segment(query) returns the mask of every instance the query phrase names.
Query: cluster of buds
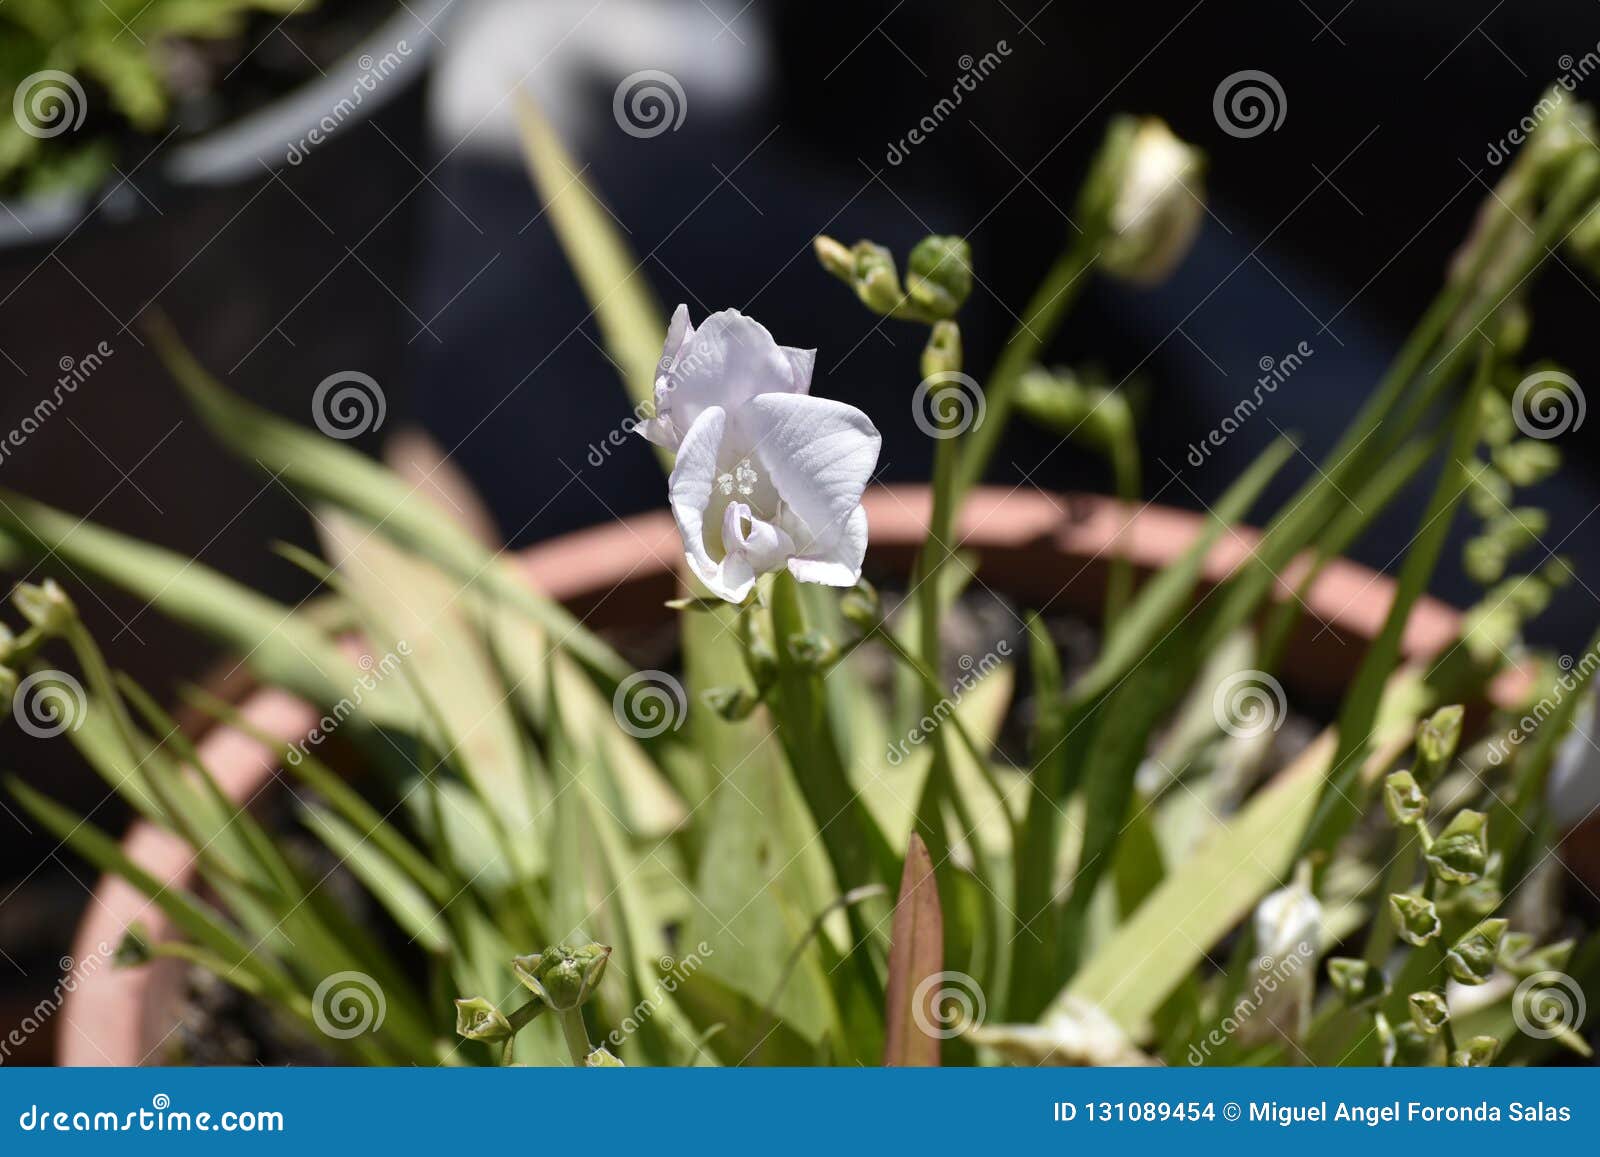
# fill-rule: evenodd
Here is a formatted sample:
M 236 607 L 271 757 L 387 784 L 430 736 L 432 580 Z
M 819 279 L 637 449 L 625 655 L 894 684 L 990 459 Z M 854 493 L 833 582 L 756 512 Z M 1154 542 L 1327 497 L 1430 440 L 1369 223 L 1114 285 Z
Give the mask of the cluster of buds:
M 502 1063 L 511 1063 L 515 1034 L 547 1010 L 559 1018 L 574 1063 L 590 1067 L 618 1067 L 622 1063 L 604 1047 L 591 1047 L 582 1018 L 582 1007 L 590 1000 L 604 975 L 612 950 L 609 946 L 593 943 L 574 948 L 560 944 L 540 952 L 513 958 L 511 968 L 518 981 L 532 994 L 532 998 L 508 1015 L 482 996 L 455 1000 L 457 1016 L 456 1032 L 464 1038 L 502 1046 Z
M 848 284 L 867 307 L 882 316 L 930 324 L 954 317 L 970 295 L 973 281 L 970 246 L 964 238 L 932 234 L 916 244 L 909 256 L 903 284 L 893 254 L 884 246 L 864 239 L 849 247 L 827 236 L 816 237 L 813 250 L 826 271 Z
M 37 653 L 48 641 L 64 636 L 77 621 L 77 611 L 67 594 L 54 580 L 48 579 L 41 584 L 19 583 L 12 592 L 12 603 L 29 625 L 20 635 L 0 623 L 0 701 L 9 707 L 22 682 L 20 671 L 31 663 Z

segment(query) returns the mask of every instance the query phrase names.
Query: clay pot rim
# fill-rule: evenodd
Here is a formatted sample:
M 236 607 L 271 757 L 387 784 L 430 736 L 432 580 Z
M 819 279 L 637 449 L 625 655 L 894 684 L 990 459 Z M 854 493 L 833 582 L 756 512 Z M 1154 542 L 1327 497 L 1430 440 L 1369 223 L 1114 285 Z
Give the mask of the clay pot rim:
M 1055 569 L 1036 565 L 1040 553 L 1076 561 L 1070 572 L 1059 576 L 1060 591 L 1075 587 L 1114 551 L 1148 572 L 1170 563 L 1207 526 L 1207 515 L 1151 504 L 1134 509 L 1107 496 L 979 486 L 965 500 L 955 539 L 984 558 L 1011 559 L 1014 573 L 1057 582 Z M 137 919 L 156 938 L 171 933 L 166 919 L 144 896 L 120 879 L 101 877 L 76 933 L 71 956 L 83 972 L 58 1012 L 57 1064 L 80 1066 L 127 1066 L 145 1063 L 165 1036 L 160 1009 L 175 999 L 183 972 L 170 960 L 134 969 L 114 969 L 104 951 L 115 950 L 128 924 Z M 671 513 L 657 510 L 562 536 L 516 553 L 517 564 L 533 585 L 564 604 L 600 596 L 595 617 L 606 619 L 606 599 L 629 586 L 670 580 L 684 557 Z M 1330 561 L 1304 598 L 1307 615 L 1350 639 L 1371 640 L 1377 633 L 1396 591 L 1393 579 L 1343 558 Z M 266 747 L 238 731 L 218 723 L 199 740 L 200 755 L 230 797 L 248 803 L 277 780 L 277 762 Z M 910 557 L 923 538 L 932 495 L 925 485 L 872 487 L 865 499 L 871 531 L 871 557 Z M 315 725 L 318 714 L 310 705 L 279 689 L 246 686 L 239 695 L 243 719 L 283 743 L 300 739 Z M 122 841 L 123 850 L 169 887 L 184 888 L 194 878 L 192 864 L 182 841 L 144 821 L 137 821 Z M 1424 595 L 1413 609 L 1401 646 L 1407 658 L 1425 659 L 1451 643 L 1459 631 L 1461 614 L 1437 599 Z M 1260 532 L 1238 526 L 1224 533 L 1204 562 L 1201 580 L 1205 587 L 1216 585 L 1247 558 Z M 1278 598 L 1289 598 L 1305 572 L 1302 559 L 1280 576 Z M 1497 688 L 1490 697 L 1503 702 L 1509 691 Z

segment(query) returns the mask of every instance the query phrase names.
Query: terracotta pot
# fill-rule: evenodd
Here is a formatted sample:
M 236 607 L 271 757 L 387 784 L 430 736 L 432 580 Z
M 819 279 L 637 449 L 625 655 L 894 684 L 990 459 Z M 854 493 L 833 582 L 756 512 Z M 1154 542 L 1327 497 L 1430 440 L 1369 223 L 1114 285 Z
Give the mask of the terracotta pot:
M 1158 506 L 1139 507 L 1123 529 L 1126 507 L 1104 496 L 1049 494 L 998 488 L 978 488 L 965 504 L 956 540 L 979 556 L 979 582 L 1031 606 L 1063 607 L 1096 614 L 1111 553 L 1123 554 L 1145 573 L 1166 567 L 1204 529 L 1205 516 Z M 158 939 L 173 933 L 159 910 L 122 879 L 101 880 L 77 933 L 73 951 L 81 977 L 59 1012 L 58 1062 L 67 1065 L 134 1065 L 152 1062 L 175 1026 L 185 968 L 167 959 L 136 969 L 86 968 L 84 963 L 116 948 L 127 925 L 138 919 Z M 597 627 L 615 628 L 660 621 L 663 601 L 673 596 L 682 551 L 672 518 L 664 510 L 578 532 L 523 551 L 517 560 L 531 583 Z M 1396 590 L 1391 578 L 1341 559 L 1327 566 L 1305 599 L 1307 611 L 1285 667 L 1286 682 L 1300 694 L 1329 695 L 1347 680 L 1383 621 Z M 907 574 L 923 537 L 931 499 L 926 487 L 890 487 L 871 490 L 866 500 L 871 528 L 870 571 Z M 276 782 L 277 761 L 262 744 L 229 727 L 215 726 L 199 742 L 200 755 L 230 797 L 247 803 Z M 315 725 L 319 711 L 283 691 L 264 687 L 241 695 L 241 711 L 252 725 L 286 743 L 301 738 Z M 186 888 L 195 875 L 185 843 L 141 821 L 132 826 L 123 844 L 130 856 L 171 888 Z M 1452 642 L 1459 628 L 1459 613 L 1437 600 L 1423 597 L 1414 608 L 1402 644 L 1407 657 L 1424 658 Z M 1246 559 L 1258 533 L 1242 527 L 1226 533 L 1206 560 L 1202 580 L 1208 589 Z M 1297 565 L 1283 575 L 1283 598 L 1303 572 Z

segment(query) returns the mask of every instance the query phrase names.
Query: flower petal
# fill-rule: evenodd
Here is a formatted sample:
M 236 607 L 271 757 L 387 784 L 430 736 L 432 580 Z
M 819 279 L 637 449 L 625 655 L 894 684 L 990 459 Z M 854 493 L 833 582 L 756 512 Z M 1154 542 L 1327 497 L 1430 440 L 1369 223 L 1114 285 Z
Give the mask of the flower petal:
M 847 586 L 857 580 L 866 542 L 866 518 L 860 510 L 861 496 L 876 466 L 881 443 L 880 435 L 864 412 L 845 403 L 803 395 L 766 394 L 752 399 L 736 412 L 734 437 L 758 460 L 777 491 L 784 507 L 779 523 L 793 539 L 798 562 L 817 565 L 790 566 L 799 579 Z
M 752 397 L 771 392 L 790 393 L 808 388 L 814 352 L 780 348 L 765 327 L 732 309 L 711 315 L 700 327 L 689 330 L 670 367 L 658 377 L 655 396 L 656 414 L 675 441 L 661 443 L 673 447 L 708 406 L 719 406 L 731 411 Z
M 732 501 L 724 511 L 722 531 L 723 541 L 728 558 L 738 554 L 744 557 L 755 574 L 763 574 L 780 568 L 794 553 L 794 543 L 785 531 L 755 516 L 747 504 Z
M 722 567 L 712 559 L 705 542 L 705 514 L 711 502 L 717 474 L 718 455 L 726 427 L 726 413 L 721 408 L 713 407 L 706 410 L 683 438 L 668 482 L 669 500 L 685 549 L 687 560 L 693 572 L 717 594 L 732 601 L 739 601 L 743 595 L 736 598 L 720 589 Z

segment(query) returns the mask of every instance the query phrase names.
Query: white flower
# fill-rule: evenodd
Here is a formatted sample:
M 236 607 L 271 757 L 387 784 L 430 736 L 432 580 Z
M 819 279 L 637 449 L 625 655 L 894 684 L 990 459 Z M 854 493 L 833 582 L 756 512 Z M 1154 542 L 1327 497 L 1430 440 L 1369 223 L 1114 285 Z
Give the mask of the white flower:
M 1172 133 L 1162 120 L 1147 117 L 1138 124 L 1125 161 L 1120 186 L 1111 209 L 1111 235 L 1106 241 L 1101 260 L 1106 270 L 1137 284 L 1153 284 L 1165 278 L 1187 252 L 1201 225 L 1205 211 L 1200 188 L 1203 166 L 1201 154 Z
M 858 582 L 867 541 L 867 519 L 860 500 L 877 462 L 881 438 L 866 415 L 853 406 L 807 395 L 816 352 L 779 346 L 764 327 L 732 310 L 711 315 L 697 330 L 689 324 L 687 307 L 678 307 L 670 327 L 655 388 L 656 417 L 640 430 L 650 440 L 678 452 L 669 483 L 669 499 L 692 571 L 715 595 L 736 603 L 745 600 L 759 575 L 786 568 L 799 580 L 845 587 Z

